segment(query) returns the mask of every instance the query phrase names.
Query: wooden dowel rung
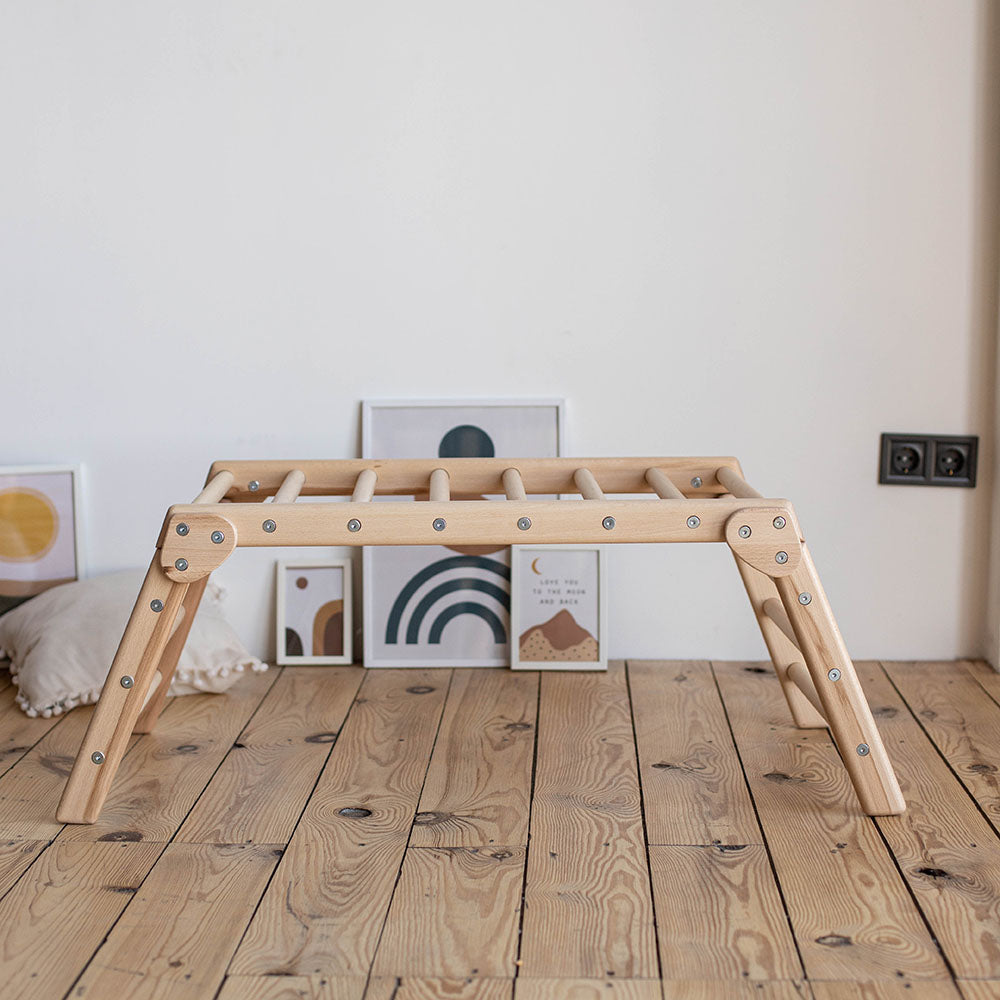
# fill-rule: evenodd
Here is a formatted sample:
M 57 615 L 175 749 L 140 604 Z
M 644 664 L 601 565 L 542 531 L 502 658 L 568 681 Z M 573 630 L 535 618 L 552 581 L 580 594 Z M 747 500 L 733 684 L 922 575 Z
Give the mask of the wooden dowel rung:
M 216 474 L 206 485 L 193 501 L 194 504 L 210 504 L 220 502 L 234 482 L 234 474 L 226 469 Z
M 377 480 L 377 474 L 374 469 L 367 468 L 361 471 L 356 478 L 354 489 L 352 495 L 352 502 L 370 502 L 373 496 Z
M 433 502 L 446 502 L 450 500 L 450 486 L 449 475 L 447 471 L 443 469 L 436 469 L 431 472 L 429 490 L 429 499 Z
M 788 665 L 786 672 L 789 678 L 825 720 L 826 715 L 822 704 L 807 668 L 803 663 L 795 661 Z
M 734 496 L 740 498 L 763 498 L 762 494 L 752 487 L 738 474 L 731 467 L 725 466 L 719 468 L 716 473 L 718 481 Z
M 502 480 L 503 486 L 507 499 L 511 501 L 522 501 L 527 499 L 527 497 L 520 472 L 514 468 L 507 468 L 502 474 Z
M 782 632 L 797 649 L 798 643 L 792 627 L 781 601 L 777 598 L 769 598 L 764 601 L 762 606 L 765 614 Z
M 583 498 L 587 500 L 602 500 L 606 499 L 605 495 L 592 472 L 586 468 L 579 468 L 574 473 L 574 481 Z
M 298 497 L 304 485 L 306 477 L 304 472 L 296 469 L 288 472 L 273 499 L 273 503 L 293 503 Z
M 646 482 L 651 486 L 661 499 L 670 499 L 681 500 L 686 499 L 684 495 L 663 471 L 657 468 L 648 468 L 645 474 Z

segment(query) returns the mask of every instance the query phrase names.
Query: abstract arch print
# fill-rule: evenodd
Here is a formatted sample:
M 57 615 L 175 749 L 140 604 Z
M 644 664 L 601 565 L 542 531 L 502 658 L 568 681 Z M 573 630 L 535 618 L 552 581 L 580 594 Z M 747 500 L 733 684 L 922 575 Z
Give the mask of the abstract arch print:
M 473 546 L 369 547 L 364 549 L 365 627 L 365 666 L 500 666 L 509 663 L 510 580 L 509 549 L 503 545 Z M 370 458 L 557 457 L 561 452 L 562 401 L 554 400 L 441 402 L 383 401 L 363 403 L 363 456 Z M 454 500 L 482 500 L 486 497 L 453 495 Z

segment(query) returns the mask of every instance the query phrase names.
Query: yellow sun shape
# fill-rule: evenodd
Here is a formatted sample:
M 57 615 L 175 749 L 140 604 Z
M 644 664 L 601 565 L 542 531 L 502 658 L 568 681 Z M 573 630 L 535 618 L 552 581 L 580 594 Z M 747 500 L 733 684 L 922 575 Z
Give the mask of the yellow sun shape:
M 0 491 L 0 558 L 10 561 L 33 561 L 42 558 L 52 546 L 56 538 L 59 520 L 57 512 L 48 497 L 37 491 L 22 487 Z

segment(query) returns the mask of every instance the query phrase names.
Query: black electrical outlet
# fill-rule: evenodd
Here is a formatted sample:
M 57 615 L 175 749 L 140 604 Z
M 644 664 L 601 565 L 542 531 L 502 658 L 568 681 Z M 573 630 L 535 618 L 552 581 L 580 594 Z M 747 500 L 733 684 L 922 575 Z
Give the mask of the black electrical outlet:
M 974 436 L 958 436 L 923 434 L 884 433 L 881 438 L 879 482 L 883 484 L 932 485 L 974 487 L 976 480 L 978 438 Z
M 957 436 L 938 436 L 932 439 L 933 463 L 929 469 L 931 485 L 974 487 L 976 483 L 978 438 L 974 436 L 969 437 Z

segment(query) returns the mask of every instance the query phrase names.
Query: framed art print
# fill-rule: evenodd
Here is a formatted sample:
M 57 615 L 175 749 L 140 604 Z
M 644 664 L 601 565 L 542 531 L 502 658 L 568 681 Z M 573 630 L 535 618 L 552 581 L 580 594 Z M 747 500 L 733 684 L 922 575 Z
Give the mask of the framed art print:
M 52 586 L 80 579 L 83 575 L 82 543 L 80 525 L 80 468 L 71 466 L 0 467 L 0 615 Z
M 370 546 L 363 548 L 364 623 L 364 662 L 367 667 L 505 666 L 510 662 L 509 631 L 510 587 L 509 547 L 502 545 L 471 546 Z M 562 399 L 508 400 L 412 400 L 364 401 L 362 408 L 362 458 L 558 457 L 562 451 L 564 416 Z M 454 496 L 466 500 L 487 498 Z
M 605 578 L 603 547 L 596 545 L 512 546 L 511 665 L 513 669 L 534 670 L 603 670 L 607 669 Z
M 319 561 L 278 561 L 277 566 L 276 593 L 277 597 L 277 664 L 305 664 L 348 664 L 352 662 L 351 566 L 353 561 L 349 558 Z

